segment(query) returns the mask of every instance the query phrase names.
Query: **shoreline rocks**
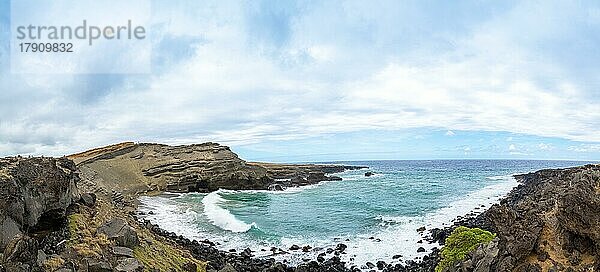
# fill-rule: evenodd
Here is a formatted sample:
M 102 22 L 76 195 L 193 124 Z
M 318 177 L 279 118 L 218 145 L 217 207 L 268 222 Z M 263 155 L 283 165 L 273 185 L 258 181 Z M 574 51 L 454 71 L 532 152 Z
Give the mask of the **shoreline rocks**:
M 134 259 L 131 249 L 141 242 L 148 247 L 148 236 L 138 236 L 142 226 L 150 229 L 153 237 L 162 236 L 166 239 L 152 240 L 153 245 L 164 242 L 193 260 L 208 261 L 208 271 L 360 271 L 361 266 L 349 266 L 338 257 L 346 251 L 346 246 L 341 244 L 329 249 L 312 260 L 307 259 L 295 266 L 267 257 L 258 259 L 252 249 L 235 252 L 219 251 L 212 242 L 191 240 L 179 235 L 165 231 L 147 221 L 136 223 L 126 214 L 134 211 L 136 206 L 135 198 L 141 193 L 175 190 L 212 190 L 230 179 L 232 187 L 249 188 L 268 188 L 272 185 L 287 186 L 307 185 L 322 181 L 340 179 L 329 174 L 353 167 L 326 165 L 278 165 L 244 162 L 226 147 L 209 143 L 208 144 L 179 147 L 149 144 L 130 144 L 75 156 L 79 163 L 79 169 L 68 159 L 12 157 L 0 159 L 0 246 L 3 253 L 1 271 L 43 271 L 42 266 L 52 260 L 57 267 L 56 271 L 72 271 L 81 267 L 81 261 L 85 261 L 88 271 L 142 271 L 144 259 Z M 443 229 L 418 228 L 420 232 L 430 232 L 432 241 L 442 244 L 452 229 L 459 225 L 482 228 L 497 234 L 497 238 L 490 243 L 479 247 L 468 255 L 466 259 L 452 267 L 447 271 L 560 271 L 564 270 L 585 271 L 600 271 L 600 165 L 588 165 L 569 169 L 545 170 L 515 176 L 522 183 L 510 192 L 505 199 L 479 214 L 460 218 L 450 227 Z M 96 205 L 108 208 L 98 224 L 98 233 L 103 233 L 111 239 L 100 251 L 108 256 L 89 259 L 76 259 L 65 245 L 70 236 L 65 216 L 73 209 L 87 210 L 88 214 L 83 225 L 97 215 Z M 405 260 L 403 264 L 390 264 L 393 260 L 374 260 L 365 268 L 383 271 L 432 271 L 440 260 L 440 251 L 436 248 L 418 261 Z M 301 252 L 315 250 L 300 244 L 294 251 Z M 192 270 L 203 264 L 191 262 L 185 266 Z M 274 254 L 291 254 L 279 249 L 275 249 Z M 393 259 L 401 259 L 397 254 Z
M 366 268 L 374 268 L 386 272 L 428 272 L 433 271 L 439 260 L 439 249 L 434 247 L 429 254 L 424 256 L 420 261 L 408 260 L 403 264 L 395 263 L 387 263 L 384 261 L 378 261 L 370 267 L 366 264 L 358 266 L 357 265 L 349 266 L 339 258 L 339 254 L 344 254 L 347 248 L 347 244 L 339 243 L 334 248 L 322 249 L 325 251 L 319 254 L 314 260 L 304 259 L 303 262 L 295 266 L 289 265 L 286 260 L 278 261 L 271 257 L 254 257 L 250 248 L 238 253 L 234 250 L 230 250 L 226 251 L 217 249 L 214 243 L 208 240 L 199 241 L 186 238 L 173 232 L 166 231 L 148 220 L 142 218 L 140 224 L 154 233 L 176 243 L 191 252 L 197 258 L 208 261 L 210 264 L 206 271 L 220 271 L 229 266 L 237 271 L 272 271 L 301 272 L 310 271 L 314 272 L 327 271 L 352 272 L 358 272 Z M 311 246 L 305 246 L 293 245 L 288 249 L 291 251 L 303 251 Z M 289 254 L 289 252 L 276 248 L 271 248 L 272 255 Z M 391 261 L 401 258 L 401 255 L 396 255 Z M 332 256 L 327 259 L 327 255 Z
M 462 262 L 448 271 L 514 271 L 539 271 L 543 270 L 560 271 L 568 268 L 574 271 L 585 271 L 600 270 L 600 188 L 600 165 L 587 165 L 585 166 L 562 169 L 550 169 L 514 176 L 521 184 L 512 190 L 499 204 L 495 204 L 479 215 L 460 219 L 455 222 L 454 226 L 443 229 L 435 229 L 431 231 L 433 242 L 442 242 L 454 228 L 460 225 L 471 228 L 477 227 L 497 234 L 497 239 L 491 244 L 482 246 L 472 253 Z
M 233 271 L 246 271 L 250 272 L 269 271 L 285 272 L 326 271 L 355 272 L 361 271 L 357 268 L 353 269 L 346 267 L 346 263 L 341 261 L 340 257 L 334 256 L 326 260 L 321 254 L 317 261 L 310 260 L 296 266 L 291 266 L 282 261 L 277 261 L 273 258 L 257 258 L 252 256 L 250 249 L 245 250 L 240 253 L 218 250 L 211 241 L 203 241 L 191 240 L 180 235 L 165 230 L 147 220 L 143 220 L 140 224 L 159 236 L 162 236 L 176 243 L 191 252 L 194 257 L 207 261 L 208 263 L 207 271 L 220 271 L 233 268 Z M 345 249 L 345 245 L 338 245 L 338 250 Z M 299 251 L 301 247 L 296 245 L 293 250 Z

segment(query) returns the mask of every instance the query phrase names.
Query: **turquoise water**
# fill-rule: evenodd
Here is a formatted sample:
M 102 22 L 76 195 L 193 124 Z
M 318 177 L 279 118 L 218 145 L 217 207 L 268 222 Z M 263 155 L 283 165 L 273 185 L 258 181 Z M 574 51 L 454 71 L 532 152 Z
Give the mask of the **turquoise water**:
M 193 239 L 209 239 L 218 243 L 222 249 L 243 249 L 249 246 L 259 254 L 268 255 L 270 246 L 287 248 L 293 244 L 324 248 L 342 242 L 348 245 L 348 254 L 343 256 L 347 261 L 358 264 L 368 261 L 383 260 L 390 263 L 392 255 L 401 254 L 404 260 L 422 257 L 426 253 L 417 253 L 416 249 L 421 246 L 429 250 L 435 245 L 416 243 L 425 237 L 415 230 L 423 225 L 428 228 L 446 226 L 456 217 L 472 211 L 477 212 L 496 202 L 518 183 L 510 175 L 548 168 L 558 168 L 585 164 L 585 162 L 555 161 L 468 160 L 433 160 L 429 161 L 382 161 L 336 162 L 341 164 L 370 166 L 368 170 L 355 170 L 337 174 L 342 177 L 343 181 L 327 182 L 312 186 L 289 189 L 283 192 L 253 191 L 231 191 L 221 190 L 208 194 L 167 194 L 162 196 L 141 198 L 141 210 L 155 212 L 147 217 L 162 227 Z M 317 249 L 308 253 L 294 253 L 283 256 L 291 261 L 312 257 L 321 252 Z M 372 171 L 377 174 L 368 178 L 364 176 L 365 171 Z

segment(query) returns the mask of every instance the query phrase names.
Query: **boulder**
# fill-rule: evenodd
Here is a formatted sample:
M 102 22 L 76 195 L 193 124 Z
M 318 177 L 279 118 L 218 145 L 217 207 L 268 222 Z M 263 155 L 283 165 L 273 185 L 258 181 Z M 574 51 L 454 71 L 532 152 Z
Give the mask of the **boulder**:
M 373 172 L 369 171 L 367 172 L 365 172 L 364 176 L 367 177 L 373 176 L 375 174 Z
M 113 254 L 118 255 L 116 256 L 134 257 L 132 249 L 125 247 L 117 246 L 113 246 L 112 249 Z
M 93 193 L 86 193 L 81 195 L 81 200 L 80 198 L 81 203 L 89 207 L 93 207 L 95 205 L 96 201 L 96 195 Z
M 142 272 L 144 268 L 144 267 L 137 259 L 133 258 L 124 258 L 126 259 L 121 259 L 117 261 L 117 265 L 115 267 L 115 271 L 120 272 Z
M 197 272 L 198 268 L 196 263 L 190 262 L 188 262 L 182 266 L 183 271 L 190 272 Z
M 342 243 L 341 243 L 337 245 L 336 246 L 335 250 L 340 252 L 344 252 L 347 247 L 348 246 Z
M 47 260 L 47 256 L 43 250 L 38 250 L 37 253 L 36 262 L 38 266 L 42 266 L 45 261 Z
M 119 218 L 114 218 L 101 225 L 96 232 L 104 234 L 111 240 L 114 240 L 118 246 L 133 248 L 139 244 L 139 240 L 137 234 L 133 228 L 127 224 L 126 220 Z
M 23 234 L 21 230 L 21 225 L 17 223 L 14 219 L 6 215 L 4 220 L 0 220 L 0 249 L 4 249 L 9 242 L 14 238 L 22 235 Z
M 231 264 L 227 263 L 223 268 L 218 271 L 219 272 L 237 272 L 236 270 Z
M 283 191 L 284 189 L 282 185 L 280 184 L 271 184 L 273 185 L 269 185 L 268 189 L 271 191 Z
M 103 261 L 93 260 L 88 260 L 88 272 L 111 272 L 113 271 L 111 265 L 108 263 Z

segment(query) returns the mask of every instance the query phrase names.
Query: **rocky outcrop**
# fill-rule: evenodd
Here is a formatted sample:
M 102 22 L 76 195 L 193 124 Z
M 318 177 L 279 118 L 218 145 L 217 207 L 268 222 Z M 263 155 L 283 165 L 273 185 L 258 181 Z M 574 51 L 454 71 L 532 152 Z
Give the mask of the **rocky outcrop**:
M 108 239 L 115 241 L 118 246 L 120 246 L 132 249 L 139 244 L 139 239 L 135 231 L 124 219 L 118 218 L 113 218 L 102 225 L 98 228 L 97 232 L 106 235 Z
M 172 146 L 157 144 L 145 144 L 123 143 L 69 156 L 76 161 L 82 173 L 83 180 L 81 186 L 109 195 L 112 191 L 132 193 L 151 191 L 188 192 L 192 191 L 207 192 L 218 190 L 219 188 L 240 190 L 249 189 L 268 189 L 278 185 L 282 188 L 312 184 L 322 181 L 341 179 L 330 174 L 360 167 L 337 165 L 288 164 L 250 163 L 241 159 L 227 147 L 214 143 L 208 143 L 192 145 Z
M 115 272 L 142 272 L 144 268 L 144 267 L 137 259 L 133 258 L 126 258 L 118 261 L 118 263 L 115 268 Z
M 44 240 L 49 232 L 58 228 L 64 224 L 66 210 L 71 204 L 79 199 L 76 183 L 79 179 L 73 162 L 67 159 L 43 158 L 31 158 L 11 157 L 0 159 L 0 251 L 4 251 L 3 264 L 7 267 L 11 267 L 18 271 L 22 269 L 30 270 L 34 269 L 38 250 L 38 242 Z M 33 235 L 36 239 L 31 238 Z
M 0 250 L 4 249 L 11 240 L 19 235 L 42 230 L 52 227 L 57 220 L 64 219 L 66 210 L 69 205 L 80 198 L 75 184 L 78 180 L 75 166 L 70 160 L 49 158 L 25 158 L 15 157 L 0 159 L 0 226 L 1 230 L 0 237 Z
M 225 256 L 213 247 L 203 248 L 201 253 L 188 239 L 182 244 L 172 237 L 158 239 L 156 235 L 144 230 L 130 215 L 136 205 L 135 199 L 139 193 L 171 191 L 181 192 L 194 191 L 210 191 L 220 189 L 285 189 L 285 187 L 312 184 L 326 180 L 338 180 L 332 173 L 355 168 L 337 165 L 284 165 L 249 163 L 241 159 L 227 147 L 212 143 L 184 146 L 170 146 L 155 144 L 124 143 L 81 153 L 65 158 L 23 158 L 19 157 L 0 159 L 0 271 L 141 271 L 145 269 L 159 267 L 161 271 L 179 267 L 189 271 L 203 271 L 205 264 L 202 260 L 211 260 L 220 269 L 234 268 L 239 272 L 250 266 L 253 271 L 262 271 L 267 264 L 277 271 L 322 271 L 327 267 L 341 271 L 348 271 L 338 257 L 327 261 L 302 264 L 298 269 L 268 260 L 253 258 L 250 250 Z
M 580 167 L 558 170 L 543 170 L 533 173 L 515 176 L 522 184 L 511 191 L 507 197 L 480 215 L 459 224 L 486 229 L 497 234 L 497 242 L 480 247 L 461 263 L 457 265 L 449 271 L 600 271 L 600 165 L 588 165 Z

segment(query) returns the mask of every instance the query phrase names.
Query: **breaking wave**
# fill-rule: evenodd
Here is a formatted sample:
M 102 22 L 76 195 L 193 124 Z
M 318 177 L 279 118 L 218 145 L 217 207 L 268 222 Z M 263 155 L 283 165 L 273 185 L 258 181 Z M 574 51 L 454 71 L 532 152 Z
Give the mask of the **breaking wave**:
M 209 220 L 212 224 L 222 229 L 237 233 L 248 232 L 252 227 L 256 225 L 255 223 L 249 224 L 242 221 L 238 219 L 230 212 L 226 209 L 218 205 L 227 201 L 220 196 L 220 190 L 207 194 L 202 200 L 204 207 L 204 214 Z

